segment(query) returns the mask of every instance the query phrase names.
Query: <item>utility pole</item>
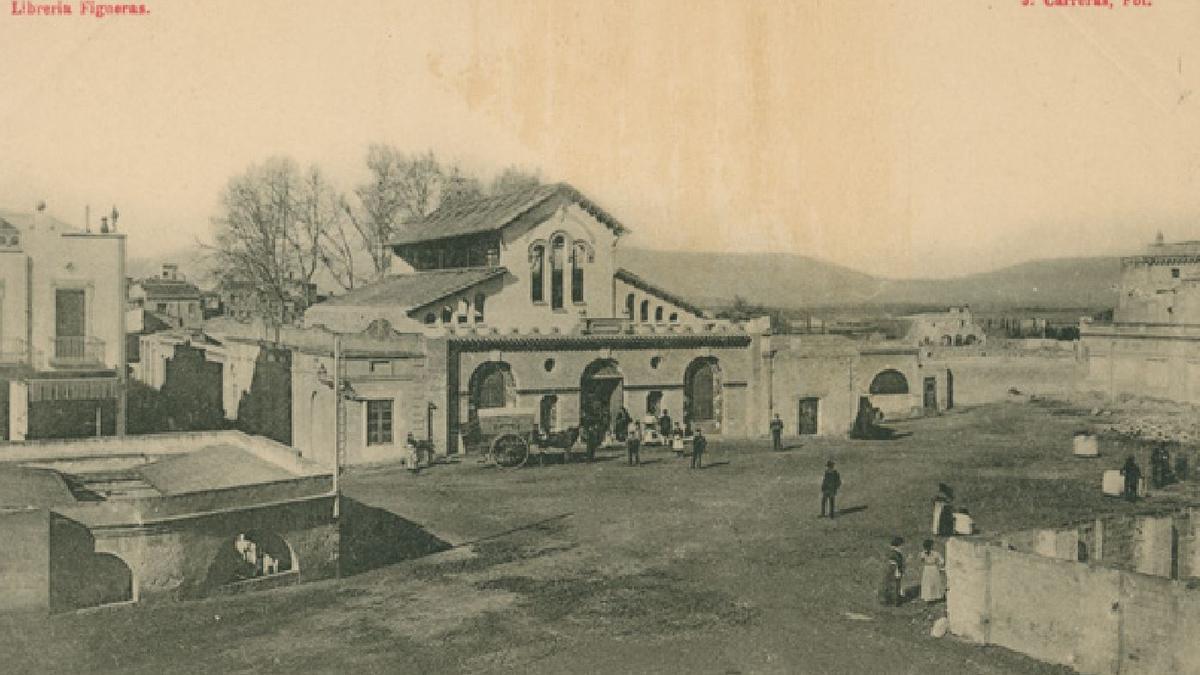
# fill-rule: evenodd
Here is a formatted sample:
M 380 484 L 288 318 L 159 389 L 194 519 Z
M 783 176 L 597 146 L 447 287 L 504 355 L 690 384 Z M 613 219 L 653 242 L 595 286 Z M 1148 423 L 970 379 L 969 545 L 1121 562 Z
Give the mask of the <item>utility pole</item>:
M 345 443 L 345 413 L 342 387 L 343 377 L 342 370 L 341 335 L 334 334 L 334 360 L 333 389 L 335 401 L 335 447 L 333 473 L 333 485 L 334 497 L 333 516 L 336 520 L 340 515 L 340 481 L 341 461 Z

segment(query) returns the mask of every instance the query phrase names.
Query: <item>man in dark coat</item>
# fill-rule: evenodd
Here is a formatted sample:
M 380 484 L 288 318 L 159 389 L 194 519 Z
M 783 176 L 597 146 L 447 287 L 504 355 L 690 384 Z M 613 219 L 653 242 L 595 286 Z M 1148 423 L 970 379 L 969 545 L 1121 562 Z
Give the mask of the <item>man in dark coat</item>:
M 821 488 L 821 517 L 826 516 L 826 506 L 828 506 L 828 518 L 836 518 L 835 502 L 837 493 L 841 485 L 840 475 L 835 468 L 835 463 L 828 460 L 823 477 Z
M 784 425 L 778 413 L 776 413 L 773 419 L 770 423 L 770 428 L 774 451 L 778 451 L 782 450 L 782 434 Z
M 1121 470 L 1124 480 L 1124 497 L 1129 501 L 1136 501 L 1141 473 L 1140 469 L 1132 455 L 1129 455 Z
M 703 468 L 703 455 L 707 446 L 707 442 L 701 430 L 697 428 L 693 436 L 691 462 L 691 468 Z
M 664 439 L 669 439 L 673 429 L 673 421 L 668 410 L 664 409 L 658 421 L 659 431 Z

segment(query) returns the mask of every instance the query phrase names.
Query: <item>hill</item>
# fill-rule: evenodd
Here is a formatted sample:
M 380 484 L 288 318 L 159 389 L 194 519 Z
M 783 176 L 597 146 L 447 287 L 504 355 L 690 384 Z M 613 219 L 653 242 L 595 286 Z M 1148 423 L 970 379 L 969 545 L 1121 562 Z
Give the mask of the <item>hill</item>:
M 1053 308 L 1078 307 L 1110 307 L 1115 304 L 1120 265 L 1118 257 L 1090 257 L 1035 260 L 996 270 L 947 279 L 884 279 L 811 257 L 788 254 L 694 253 L 629 248 L 618 251 L 618 264 L 701 304 L 728 305 L 737 295 L 752 303 L 791 309 L 830 306 L 934 306 L 966 304 L 981 308 L 1030 307 Z

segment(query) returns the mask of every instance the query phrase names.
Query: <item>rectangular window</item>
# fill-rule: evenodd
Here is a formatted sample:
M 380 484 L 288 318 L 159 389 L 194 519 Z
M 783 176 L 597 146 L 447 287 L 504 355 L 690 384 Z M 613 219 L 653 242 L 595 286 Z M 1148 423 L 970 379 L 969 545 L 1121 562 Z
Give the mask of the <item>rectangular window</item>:
M 1171 274 L 1172 278 L 1180 278 L 1180 269 L 1178 268 L 1172 268 L 1171 270 Z
M 391 444 L 393 440 L 393 399 L 373 400 L 367 401 L 367 445 Z
M 392 374 L 391 361 L 385 360 L 369 361 L 369 372 L 372 374 L 388 375 Z

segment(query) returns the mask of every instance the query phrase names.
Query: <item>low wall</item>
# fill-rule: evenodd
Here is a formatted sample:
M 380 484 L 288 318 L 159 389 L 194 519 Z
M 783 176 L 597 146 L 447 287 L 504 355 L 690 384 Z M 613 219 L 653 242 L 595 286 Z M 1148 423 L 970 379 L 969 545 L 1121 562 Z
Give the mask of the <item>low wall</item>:
M 1200 643 L 1194 639 L 1200 620 L 1200 593 L 1178 579 L 1198 578 L 1195 517 L 1186 513 L 1102 518 L 1073 527 L 1014 533 L 1000 541 L 954 538 L 947 543 L 948 612 L 951 632 L 976 643 L 1000 645 L 1051 663 L 1071 666 L 1081 673 L 1130 674 L 1200 673 Z

